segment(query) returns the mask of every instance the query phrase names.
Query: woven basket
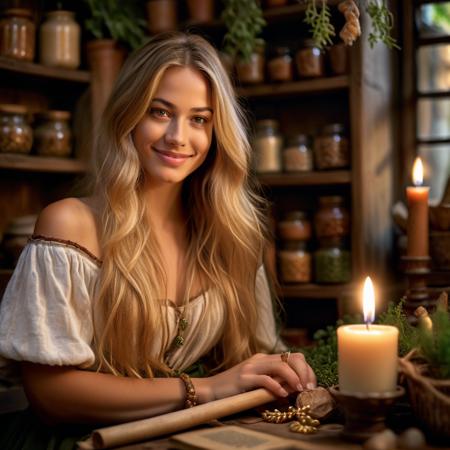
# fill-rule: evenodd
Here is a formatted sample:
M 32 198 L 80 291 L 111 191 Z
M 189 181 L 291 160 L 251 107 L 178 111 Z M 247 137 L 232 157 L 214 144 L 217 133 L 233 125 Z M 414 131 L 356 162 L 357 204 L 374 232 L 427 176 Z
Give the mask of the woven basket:
M 406 377 L 411 405 L 415 415 L 430 432 L 441 437 L 450 438 L 450 379 L 441 380 L 428 377 L 428 366 L 419 359 L 416 350 L 413 350 L 403 358 L 399 358 L 399 366 L 400 370 Z

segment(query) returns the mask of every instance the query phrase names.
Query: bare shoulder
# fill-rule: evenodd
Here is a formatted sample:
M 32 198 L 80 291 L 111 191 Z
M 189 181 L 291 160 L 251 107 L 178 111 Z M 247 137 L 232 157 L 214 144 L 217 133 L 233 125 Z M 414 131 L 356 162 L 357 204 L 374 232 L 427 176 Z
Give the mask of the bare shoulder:
M 99 246 L 97 219 L 93 209 L 88 199 L 68 198 L 52 203 L 42 210 L 38 217 L 35 227 L 34 234 L 56 239 L 69 240 L 78 244 L 86 248 L 92 253 L 100 258 L 100 244 Z

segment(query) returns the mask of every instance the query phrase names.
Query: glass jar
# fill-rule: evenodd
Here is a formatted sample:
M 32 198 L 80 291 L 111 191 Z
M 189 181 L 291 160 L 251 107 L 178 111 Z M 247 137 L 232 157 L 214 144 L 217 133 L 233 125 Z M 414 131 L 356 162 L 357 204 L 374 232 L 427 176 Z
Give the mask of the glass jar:
M 32 19 L 32 13 L 30 9 L 15 8 L 4 10 L 2 19 L 0 21 L 0 55 L 22 60 L 31 61 L 34 59 L 35 51 L 35 25 Z
M 26 107 L 22 105 L 6 104 L 0 104 L 0 152 L 9 153 L 29 153 L 32 147 L 33 139 L 33 133 L 28 121 L 28 111 Z
M 278 223 L 278 231 L 279 237 L 283 240 L 309 240 L 312 236 L 312 228 L 310 220 L 307 218 L 307 214 L 302 211 L 289 211 L 285 216 L 283 220 Z
M 298 172 L 311 171 L 313 168 L 313 157 L 312 153 L 311 142 L 308 136 L 304 134 L 299 134 L 289 138 L 287 146 L 282 153 L 284 171 L 289 172 Z
M 35 142 L 35 147 L 38 154 L 44 156 L 51 156 L 66 157 L 70 155 L 71 151 L 71 146 L 72 134 L 69 122 L 71 116 L 69 111 L 59 111 L 53 110 L 39 114 L 38 118 L 39 122 L 34 132 Z
M 340 196 L 325 196 L 319 198 L 319 207 L 315 215 L 315 231 L 318 238 L 342 237 L 349 235 L 350 222 L 349 213 L 344 204 L 344 198 Z
M 277 47 L 273 49 L 272 53 L 269 58 L 267 64 L 268 75 L 270 80 L 277 82 L 291 81 L 293 78 L 293 62 L 290 50 L 288 47 Z
M 318 283 L 345 283 L 351 281 L 351 258 L 350 251 L 346 248 L 342 238 L 334 237 L 336 238 L 331 238 L 321 239 L 319 242 L 319 248 L 314 255 L 314 259 L 315 281 Z
M 279 126 L 278 121 L 266 119 L 268 120 L 260 120 L 256 122 L 256 134 L 253 144 L 255 156 L 255 169 L 257 173 L 280 172 L 282 167 L 281 160 L 281 151 L 283 143 L 283 139 L 278 130 Z
M 285 283 L 307 283 L 311 281 L 312 265 L 312 261 L 311 254 L 307 250 L 305 241 L 284 241 L 282 249 L 278 251 L 279 268 L 282 281 Z
M 312 39 L 303 40 L 301 47 L 297 50 L 295 59 L 298 75 L 303 78 L 321 77 L 325 75 L 324 62 L 324 58 L 323 53 L 320 48 L 316 45 Z
M 331 124 L 324 127 L 316 137 L 314 143 L 315 164 L 318 169 L 327 169 L 344 168 L 350 165 L 349 141 L 345 133 L 344 125 L 340 124 Z
M 265 56 L 263 48 L 258 48 L 255 52 L 251 53 L 249 60 L 245 60 L 241 57 L 237 57 L 235 60 L 235 67 L 237 76 L 239 80 L 242 84 L 256 84 L 264 82 L 264 72 Z
M 40 61 L 43 65 L 57 67 L 76 69 L 80 64 L 80 26 L 75 20 L 75 13 L 68 11 L 58 10 L 49 12 L 48 11 L 46 19 L 40 27 Z

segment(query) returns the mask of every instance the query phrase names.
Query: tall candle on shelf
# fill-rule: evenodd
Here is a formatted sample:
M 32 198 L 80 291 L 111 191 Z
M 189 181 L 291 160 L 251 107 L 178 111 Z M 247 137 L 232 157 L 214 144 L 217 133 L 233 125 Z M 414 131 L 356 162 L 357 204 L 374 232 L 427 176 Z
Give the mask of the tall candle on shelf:
M 350 394 L 368 394 L 392 392 L 396 390 L 397 382 L 398 336 L 398 330 L 395 326 L 373 325 L 375 314 L 375 298 L 373 284 L 368 276 L 365 281 L 363 292 L 363 307 L 365 324 L 339 326 L 337 331 L 338 343 L 338 364 L 339 388 L 341 393 Z
M 429 188 L 421 185 L 423 184 L 423 165 L 420 158 L 416 158 L 413 168 L 413 180 L 414 186 L 408 186 L 406 192 L 407 196 L 408 210 L 407 237 L 407 257 L 421 257 L 428 256 L 428 202 Z

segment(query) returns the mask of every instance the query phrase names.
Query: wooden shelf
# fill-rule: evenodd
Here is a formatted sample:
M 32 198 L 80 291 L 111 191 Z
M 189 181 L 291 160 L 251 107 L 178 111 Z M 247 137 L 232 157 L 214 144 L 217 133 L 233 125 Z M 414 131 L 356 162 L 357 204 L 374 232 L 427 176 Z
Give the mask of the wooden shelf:
M 88 71 L 75 70 L 51 67 L 47 67 L 36 63 L 22 61 L 0 56 L 0 69 L 22 74 L 38 76 L 39 77 L 50 78 L 83 83 L 90 83 L 90 72 Z
M 347 170 L 340 171 L 330 171 L 314 172 L 298 173 L 294 174 L 292 173 L 262 174 L 258 175 L 258 179 L 262 184 L 275 187 L 278 186 L 291 186 L 314 185 L 347 184 L 351 183 L 351 172 Z
M 284 20 L 287 18 L 303 14 L 306 9 L 306 2 L 303 2 L 299 4 L 290 5 L 279 7 L 268 8 L 263 10 L 263 14 L 265 19 L 269 23 L 275 22 L 279 20 Z M 328 0 L 327 2 L 329 6 L 335 6 L 339 4 L 342 0 Z
M 323 285 L 313 284 L 302 284 L 284 285 L 280 287 L 279 295 L 284 298 L 298 298 L 321 299 L 337 299 L 347 292 L 351 292 L 354 287 L 352 284 L 346 283 L 348 284 Z
M 305 95 L 347 89 L 349 86 L 349 77 L 345 75 L 343 76 L 331 77 L 309 80 L 303 80 L 291 82 L 286 82 L 278 84 L 268 84 L 242 87 L 238 87 L 237 90 L 238 95 L 245 97 L 273 97 L 295 95 Z
M 0 169 L 21 170 L 25 171 L 42 172 L 78 173 L 82 173 L 86 172 L 86 165 L 81 161 L 74 159 L 69 159 L 49 157 L 32 156 L 26 155 L 4 154 L 0 154 Z

